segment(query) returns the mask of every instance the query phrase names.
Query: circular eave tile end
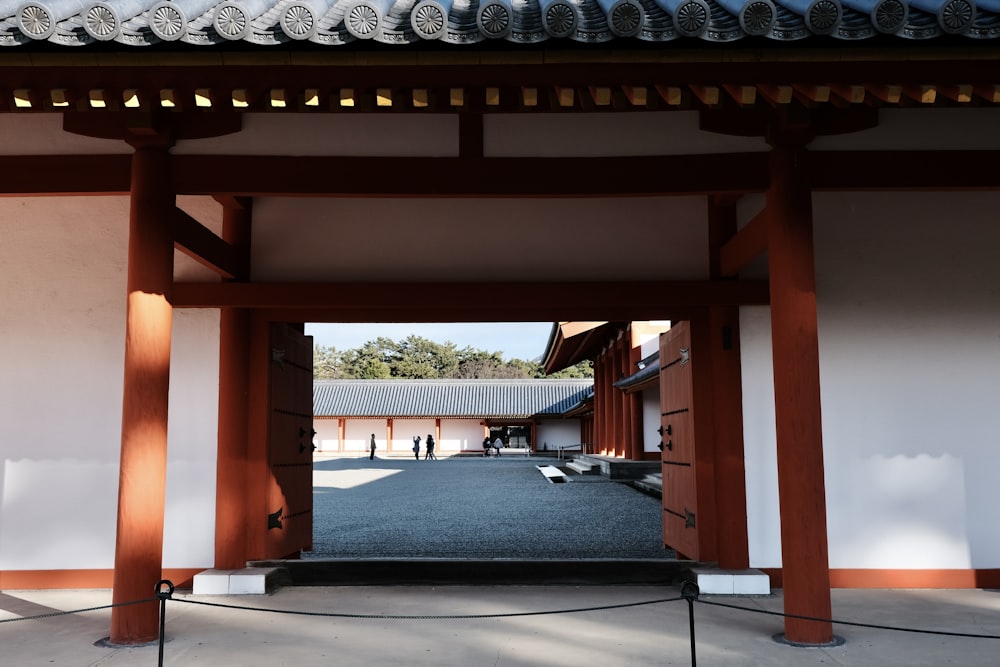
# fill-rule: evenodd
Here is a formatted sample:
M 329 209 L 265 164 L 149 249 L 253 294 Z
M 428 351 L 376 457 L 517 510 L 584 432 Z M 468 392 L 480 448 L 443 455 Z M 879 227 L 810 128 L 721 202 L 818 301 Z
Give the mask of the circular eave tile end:
M 411 26 L 415 33 L 423 39 L 430 40 L 440 39 L 446 35 L 448 19 L 447 13 L 441 4 L 433 0 L 424 0 L 416 5 L 411 12 L 410 17 Z
M 24 35 L 35 40 L 46 40 L 54 33 L 56 22 L 54 18 L 46 7 L 38 3 L 32 2 L 26 2 L 19 7 L 16 14 L 18 27 Z

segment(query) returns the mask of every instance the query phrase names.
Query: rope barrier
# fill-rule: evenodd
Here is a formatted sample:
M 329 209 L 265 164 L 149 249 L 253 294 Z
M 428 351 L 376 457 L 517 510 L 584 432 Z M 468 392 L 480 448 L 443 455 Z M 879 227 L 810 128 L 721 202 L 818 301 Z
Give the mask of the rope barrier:
M 705 605 L 773 616 L 880 630 L 964 638 L 985 639 L 1000 639 L 999 635 L 910 628 L 815 617 L 753 608 L 722 602 L 700 599 L 700 589 L 695 582 L 687 581 L 682 584 L 679 596 L 634 602 L 564 609 L 486 614 L 412 614 L 408 615 L 390 614 L 363 614 L 336 612 L 323 612 L 268 608 L 201 601 L 173 597 L 174 587 L 171 581 L 162 580 L 156 584 L 156 597 L 68 611 L 56 612 L 6 619 L 0 619 L 0 623 L 48 618 L 160 601 L 159 666 L 163 665 L 166 613 L 167 601 L 210 607 L 288 615 L 353 619 L 400 620 L 461 620 L 490 619 L 556 615 L 620 609 L 668 603 L 683 600 L 687 601 L 692 667 L 697 665 L 695 630 L 694 603 L 699 602 Z
M 1000 639 L 1000 635 L 994 635 L 908 628 L 893 626 L 846 621 L 834 619 L 827 619 L 795 614 L 743 607 L 738 605 L 706 600 L 695 597 L 695 601 L 707 605 L 727 608 L 754 613 L 826 623 L 883 630 L 935 635 L 968 638 L 993 639 Z
M 296 615 L 359 619 L 398 620 L 456 620 L 489 619 L 549 615 L 564 614 L 617 609 L 651 605 L 679 601 L 683 597 L 674 597 L 637 602 L 579 608 L 525 612 L 515 612 L 491 614 L 422 615 L 364 614 L 353 614 L 333 612 L 316 612 L 267 608 L 217 603 L 184 599 L 171 599 L 171 601 L 206 606 L 240 610 Z
M 36 620 L 101 610 L 153 602 L 157 602 L 159 598 L 149 598 L 145 599 L 116 603 L 100 606 L 59 612 L 52 612 L 43 614 L 28 616 L 23 616 L 5 619 L 0 619 L 0 623 L 6 623 L 31 620 Z

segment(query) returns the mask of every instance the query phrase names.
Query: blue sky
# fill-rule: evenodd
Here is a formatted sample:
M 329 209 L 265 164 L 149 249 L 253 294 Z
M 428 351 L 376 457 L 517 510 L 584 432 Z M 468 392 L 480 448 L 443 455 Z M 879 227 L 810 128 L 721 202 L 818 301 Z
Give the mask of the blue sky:
M 515 358 L 529 360 L 538 359 L 544 351 L 552 326 L 552 322 L 530 323 L 505 323 L 409 323 L 345 324 L 311 323 L 306 325 L 306 334 L 313 336 L 315 345 L 331 346 L 341 350 L 356 348 L 368 341 L 382 336 L 399 342 L 410 335 L 416 335 L 439 343 L 452 342 L 460 349 L 467 346 L 492 352 L 500 352 L 507 360 Z

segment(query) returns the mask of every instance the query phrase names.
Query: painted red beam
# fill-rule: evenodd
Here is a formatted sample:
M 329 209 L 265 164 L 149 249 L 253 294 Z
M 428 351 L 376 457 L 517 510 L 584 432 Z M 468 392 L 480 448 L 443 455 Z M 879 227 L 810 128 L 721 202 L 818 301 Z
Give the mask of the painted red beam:
M 105 194 L 128 194 L 130 189 L 130 173 L 132 161 L 132 149 L 122 142 L 123 153 L 111 155 L 54 155 L 0 156 L 0 173 L 5 174 L 0 181 L 0 194 L 17 195 L 70 195 L 100 193 Z
M 720 248 L 720 276 L 733 276 L 764 252 L 767 248 L 767 223 L 766 210 L 759 213 Z
M 365 157 L 254 156 L 174 156 L 173 161 L 174 190 L 180 194 L 201 194 L 329 196 L 340 195 L 373 196 L 585 196 L 760 192 L 767 188 L 767 152 L 700 155 L 604 157 L 597 158 Z
M 754 153 L 600 158 L 465 158 L 383 157 L 172 156 L 173 189 L 176 194 L 206 194 L 220 197 L 245 196 L 615 196 L 669 194 L 763 192 L 768 187 L 767 152 Z M 812 190 L 1000 190 L 1000 171 L 992 167 L 1000 161 L 999 151 L 833 151 L 805 153 L 803 160 Z M 125 194 L 129 189 L 130 154 L 113 155 L 35 156 L 0 156 L 0 195 Z
M 804 152 L 802 158 L 809 189 L 814 190 L 991 190 L 1000 189 L 1000 170 L 996 169 L 997 151 L 941 150 L 927 151 L 848 151 Z
M 175 209 L 171 221 L 175 247 L 205 266 L 226 278 L 233 278 L 240 274 L 239 265 L 235 248 L 216 235 L 187 213 L 180 209 Z
M 553 283 L 544 282 L 390 283 L 174 283 L 173 306 L 183 308 L 209 308 L 230 307 L 274 310 L 273 319 L 291 321 L 341 321 L 345 322 L 392 321 L 552 321 L 676 319 L 694 308 L 710 305 L 759 305 L 768 303 L 767 281 L 720 281 L 599 282 Z

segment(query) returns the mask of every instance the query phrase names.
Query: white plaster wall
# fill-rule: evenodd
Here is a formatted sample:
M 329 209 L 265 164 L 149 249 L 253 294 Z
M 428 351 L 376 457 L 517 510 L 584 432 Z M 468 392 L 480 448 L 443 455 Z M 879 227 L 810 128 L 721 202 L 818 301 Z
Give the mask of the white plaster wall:
M 58 197 L 54 198 L 0 198 L 0 301 L 5 309 L 0 324 L 0 468 L 0 570 L 113 568 L 121 424 L 127 248 L 129 202 L 127 197 Z M 218 314 L 210 310 L 196 313 L 175 313 L 171 386 L 164 563 L 166 567 L 212 566 L 214 532 L 214 493 L 218 381 Z
M 830 562 L 833 568 L 995 568 L 1000 566 L 1000 535 L 996 531 L 995 509 L 1000 499 L 994 473 L 1000 466 L 1000 265 L 996 260 L 1000 237 L 996 216 L 1000 196 L 987 194 L 893 193 L 815 194 L 814 207 L 823 422 Z M 780 565 L 768 316 L 766 309 L 756 308 L 742 310 L 742 326 L 748 513 L 753 566 Z
M 345 424 L 345 437 L 343 445 L 343 451 L 348 452 L 358 451 L 356 452 L 368 451 L 371 435 L 375 434 L 377 450 L 376 455 L 384 455 L 388 448 L 386 447 L 387 423 L 385 419 L 360 419 L 356 420 L 348 419 Z
M 484 153 L 486 157 L 592 157 L 634 155 L 675 155 L 765 151 L 769 148 L 762 138 L 730 136 L 700 130 L 698 111 L 670 111 L 630 114 L 488 114 L 484 116 Z
M 578 419 L 540 421 L 536 428 L 536 439 L 535 448 L 540 451 L 546 450 L 551 451 L 556 449 L 560 446 L 579 444 L 581 440 L 580 424 Z
M 392 451 L 402 453 L 408 452 L 412 453 L 413 437 L 420 436 L 420 453 L 421 459 L 426 452 L 425 446 L 427 435 L 435 433 L 435 419 L 394 419 L 393 424 L 393 430 Z
M 423 281 L 542 280 L 648 280 L 701 279 L 709 277 L 705 197 L 668 197 L 536 199 L 275 198 L 255 198 L 253 214 L 253 279 L 260 281 L 409 281 L 417 277 Z M 646 243 L 641 239 L 667 239 L 669 243 Z
M 883 109 L 879 111 L 879 122 L 876 127 L 864 131 L 840 135 L 820 136 L 810 143 L 809 149 L 815 151 L 851 150 L 856 151 L 889 150 L 1000 150 L 1000 132 L 995 131 L 1000 121 L 1000 108 L 985 108 Z M 919 138 L 919 145 L 915 146 L 915 138 Z
M 317 433 L 314 440 L 317 446 L 317 451 L 326 452 L 333 452 L 338 451 L 340 445 L 339 438 L 339 419 L 328 419 L 314 418 L 314 428 Z M 376 447 L 381 449 L 385 449 L 385 431 L 383 427 L 380 439 L 378 431 L 376 434 Z
M 481 450 L 484 432 L 481 420 L 475 419 L 442 419 L 440 438 L 435 451 L 444 452 L 458 452 L 472 450 Z
M 661 425 L 661 412 L 659 386 L 641 392 L 643 422 L 642 429 L 643 451 L 660 453 L 659 445 L 661 438 L 657 430 Z
M 173 317 L 168 429 L 168 459 L 163 554 L 163 567 L 211 567 L 214 563 L 216 481 L 219 370 L 219 311 L 215 309 L 174 310 Z

